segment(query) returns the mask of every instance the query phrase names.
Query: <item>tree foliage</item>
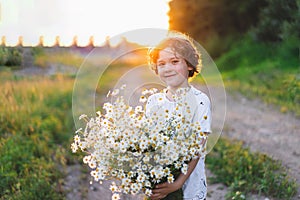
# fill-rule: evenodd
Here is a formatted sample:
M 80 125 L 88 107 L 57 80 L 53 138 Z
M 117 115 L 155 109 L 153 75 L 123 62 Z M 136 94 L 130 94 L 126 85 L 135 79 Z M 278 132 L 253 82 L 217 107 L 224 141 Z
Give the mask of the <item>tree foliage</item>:
M 170 29 L 184 32 L 190 35 L 204 46 L 214 57 L 229 49 L 231 43 L 240 37 L 250 33 L 257 41 L 270 42 L 277 42 L 290 37 L 300 38 L 300 0 L 250 0 L 246 1 L 234 0 L 173 0 L 168 4 L 170 5 L 169 18 Z
M 225 40 L 225 37 L 229 36 L 233 38 L 242 34 L 249 30 L 253 26 L 257 24 L 259 16 L 259 10 L 265 6 L 265 1 L 259 0 L 240 1 L 238 0 L 191 0 L 187 1 L 183 0 L 174 0 L 170 2 L 169 23 L 171 29 L 188 33 L 194 38 L 205 46 L 209 48 L 210 39 Z
M 284 31 L 287 38 L 296 31 L 300 27 L 299 20 L 299 0 L 298 1 L 298 5 L 295 0 L 266 0 L 267 4 L 265 8 L 261 10 L 260 15 L 259 22 L 253 31 L 255 35 L 257 40 L 262 41 L 274 42 L 281 41 L 284 37 Z M 295 23 L 298 22 L 298 24 Z M 299 31 L 298 34 L 299 37 Z

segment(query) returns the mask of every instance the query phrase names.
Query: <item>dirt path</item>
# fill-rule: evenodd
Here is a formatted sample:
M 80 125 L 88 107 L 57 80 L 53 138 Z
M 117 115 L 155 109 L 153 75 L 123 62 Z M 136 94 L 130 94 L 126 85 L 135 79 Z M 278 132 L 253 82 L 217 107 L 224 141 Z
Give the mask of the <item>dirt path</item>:
M 225 125 L 223 131 L 223 135 L 240 140 L 245 142 L 246 146 L 250 147 L 251 151 L 256 151 L 265 153 L 274 159 L 282 161 L 282 164 L 288 168 L 290 176 L 296 179 L 299 186 L 297 194 L 294 199 L 300 199 L 300 150 L 299 146 L 300 142 L 300 119 L 295 117 L 290 113 L 284 114 L 279 112 L 279 109 L 273 106 L 264 104 L 259 99 L 250 100 L 237 93 L 227 92 L 227 109 Z M 214 117 L 218 120 L 219 115 Z
M 298 184 L 300 185 L 300 150 L 299 146 L 300 142 L 300 119 L 295 118 L 292 114 L 283 114 L 273 107 L 265 104 L 258 100 L 250 100 L 237 93 L 232 93 L 227 91 L 226 119 L 222 135 L 221 137 L 225 136 L 244 141 L 247 146 L 253 151 L 258 151 L 266 154 L 277 160 L 282 161 L 283 165 L 289 169 L 290 176 L 296 179 Z M 78 199 L 101 200 L 110 199 L 110 192 L 107 185 L 105 187 L 94 184 L 90 186 L 88 185 L 89 181 L 89 175 L 82 173 L 79 166 L 69 166 L 69 174 L 66 180 L 66 185 L 70 192 L 67 197 L 67 199 L 74 200 Z M 221 184 L 212 184 L 208 186 L 208 200 L 217 200 L 225 199 L 227 188 Z M 267 199 L 273 199 L 262 196 L 254 196 L 250 199 L 262 200 Z M 217 114 L 213 116 L 215 122 L 222 121 L 222 116 Z M 222 99 L 216 99 L 215 103 L 225 106 Z M 294 199 L 300 199 L 300 189 L 298 189 L 298 193 Z M 135 197 L 128 197 L 122 199 L 142 199 Z M 207 177 L 212 176 L 211 172 L 207 170 Z

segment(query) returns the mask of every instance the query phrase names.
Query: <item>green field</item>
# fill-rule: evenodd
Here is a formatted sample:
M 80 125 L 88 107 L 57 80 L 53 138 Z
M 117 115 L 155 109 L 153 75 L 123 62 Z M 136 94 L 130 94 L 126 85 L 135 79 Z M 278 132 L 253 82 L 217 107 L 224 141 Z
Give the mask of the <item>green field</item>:
M 0 161 L 1 165 L 0 172 L 0 193 L 1 199 L 63 199 L 65 191 L 61 190 L 61 186 L 64 178 L 64 168 L 67 164 L 69 152 L 69 142 L 72 137 L 74 129 L 71 108 L 71 99 L 73 83 L 73 79 L 62 76 L 58 76 L 46 78 L 39 77 L 33 78 L 17 78 L 8 71 L 3 69 L 0 73 L 1 80 L 0 87 L 1 92 L 0 97 L 0 136 Z
M 221 71 L 227 88 L 240 91 L 241 93 L 250 98 L 254 98 L 258 97 L 269 104 L 276 105 L 281 112 L 291 112 L 296 116 L 300 117 L 300 46 L 297 46 L 297 40 L 286 41 L 279 44 L 258 43 L 246 38 L 243 40 L 239 41 L 234 44 L 232 50 L 227 52 L 216 61 L 217 65 Z
M 52 76 L 22 77 L 14 75 L 10 67 L 1 67 L 0 74 L 0 128 L 0 193 L 1 199 L 65 199 L 67 191 L 63 189 L 66 174 L 65 170 L 75 159 L 71 153 L 70 146 L 75 130 L 72 114 L 72 94 L 75 77 L 67 75 L 59 74 Z M 217 60 L 217 65 L 221 69 L 226 87 L 249 95 L 250 98 L 257 96 L 274 105 L 278 105 L 282 112 L 294 111 L 295 115 L 299 115 L 299 68 L 295 65 L 295 60 L 278 57 L 280 49 L 268 53 L 269 48 L 265 47 L 267 60 L 260 58 L 260 60 L 255 59 L 260 53 L 252 54 L 256 48 L 261 49 L 261 46 L 245 44 L 246 45 L 237 52 L 233 50 Z M 212 181 L 221 182 L 231 187 L 227 198 L 241 199 L 242 194 L 257 193 L 278 198 L 290 199 L 296 192 L 297 185 L 287 176 L 285 168 L 279 163 L 264 155 L 257 153 L 252 153 L 238 142 L 231 141 L 226 139 L 221 139 L 207 161 L 208 167 L 212 168 L 217 177 Z M 109 89 L 115 83 L 111 79 L 116 79 L 115 74 L 126 72 L 127 66 L 116 64 L 105 72 L 99 87 Z M 79 66 L 82 60 L 73 56 L 68 59 L 69 54 L 65 54 L 64 58 L 53 61 L 66 64 L 66 60 L 73 60 L 70 65 Z M 42 54 L 36 59 L 45 60 L 41 63 L 48 63 L 57 56 L 54 55 L 46 56 Z M 235 68 L 233 62 L 240 66 Z M 273 54 L 277 59 L 272 59 Z

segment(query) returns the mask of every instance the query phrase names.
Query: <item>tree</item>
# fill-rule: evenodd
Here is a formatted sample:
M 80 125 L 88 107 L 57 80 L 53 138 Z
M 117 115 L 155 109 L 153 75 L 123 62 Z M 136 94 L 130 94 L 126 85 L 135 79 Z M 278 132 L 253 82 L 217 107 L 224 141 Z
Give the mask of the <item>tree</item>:
M 299 0 L 297 5 L 296 0 L 267 0 L 267 6 L 261 11 L 258 25 L 257 25 L 253 31 L 254 35 L 258 41 L 273 42 L 277 42 L 283 40 L 283 35 L 285 28 L 283 27 L 289 27 L 285 30 L 293 32 L 299 30 L 299 19 L 299 4 L 300 6 Z
M 229 38 L 235 38 L 246 32 L 258 23 L 259 11 L 266 6 L 265 0 L 249 0 L 247 1 L 233 0 L 174 0 L 169 3 L 170 7 L 169 18 L 170 29 L 176 30 L 190 34 L 195 39 L 211 51 L 212 54 L 219 54 L 220 50 L 218 48 L 222 51 L 226 49 L 226 40 Z M 211 46 L 211 48 L 209 44 L 215 44 Z

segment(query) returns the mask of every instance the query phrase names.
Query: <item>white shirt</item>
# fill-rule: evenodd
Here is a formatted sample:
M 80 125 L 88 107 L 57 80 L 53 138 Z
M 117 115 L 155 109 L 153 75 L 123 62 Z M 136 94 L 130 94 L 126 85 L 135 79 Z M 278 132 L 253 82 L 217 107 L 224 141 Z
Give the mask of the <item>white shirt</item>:
M 211 110 L 210 101 L 206 94 L 195 88 L 192 85 L 190 89 L 186 95 L 186 100 L 191 109 L 192 113 L 194 113 L 193 117 L 192 122 L 200 122 L 201 132 L 211 132 Z M 205 155 L 199 159 L 199 160 L 195 168 L 191 174 L 182 187 L 185 200 L 186 199 L 203 199 L 206 197 L 207 189 L 206 185 L 205 166 Z M 166 109 L 172 112 L 175 108 L 176 104 L 175 102 L 171 101 L 167 98 L 166 93 L 157 93 L 151 96 L 150 96 L 146 105 L 146 115 L 149 116 L 152 112 L 161 108 Z

